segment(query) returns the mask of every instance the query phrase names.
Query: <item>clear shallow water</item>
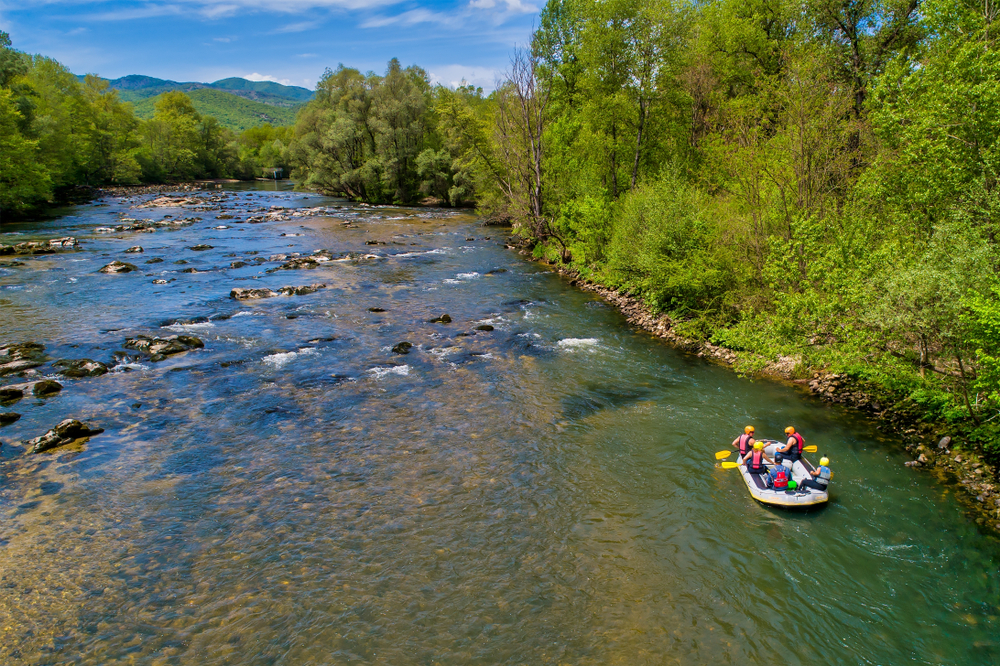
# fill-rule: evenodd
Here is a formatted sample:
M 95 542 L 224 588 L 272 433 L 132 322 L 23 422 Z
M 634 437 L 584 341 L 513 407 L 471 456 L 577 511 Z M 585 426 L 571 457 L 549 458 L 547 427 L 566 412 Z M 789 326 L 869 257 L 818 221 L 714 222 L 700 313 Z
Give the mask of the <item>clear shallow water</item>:
M 690 664 L 697 663 L 1000 664 L 1000 548 L 970 525 L 947 490 L 908 468 L 867 422 L 781 385 L 744 380 L 629 329 L 616 311 L 503 249 L 499 234 L 454 211 L 368 208 L 286 191 L 230 190 L 218 211 L 132 210 L 128 201 L 77 208 L 53 221 L 0 228 L 0 242 L 74 234 L 83 244 L 80 252 L 21 260 L 24 266 L 0 268 L 0 341 L 42 341 L 51 357 L 109 360 L 127 336 L 184 332 L 203 338 L 206 348 L 93 379 L 65 380 L 63 393 L 44 402 L 30 397 L 8 408 L 24 416 L 0 432 L 5 443 L 39 435 L 67 416 L 95 422 L 107 430 L 81 448 L 31 456 L 5 444 L 0 461 L 0 664 Z M 736 473 L 714 468 L 714 456 L 749 422 L 770 437 L 792 422 L 834 460 L 835 488 L 832 504 L 810 514 L 785 513 L 753 503 Z M 230 270 L 232 260 L 319 249 L 380 255 L 377 259 L 324 263 L 319 269 L 267 272 L 277 261 Z M 216 218 L 270 206 L 342 205 L 332 216 L 250 225 Z M 152 233 L 96 234 L 93 229 L 115 223 L 119 212 L 141 218 L 201 216 L 192 227 Z M 233 287 L 277 287 L 320 282 L 329 288 L 309 295 L 237 303 L 227 296 Z M 135 263 L 143 270 L 116 276 L 95 272 L 114 258 Z M 415 345 L 405 357 L 389 350 L 403 339 Z M 426 323 L 447 312 L 452 324 Z M 122 254 L 138 243 L 144 254 Z

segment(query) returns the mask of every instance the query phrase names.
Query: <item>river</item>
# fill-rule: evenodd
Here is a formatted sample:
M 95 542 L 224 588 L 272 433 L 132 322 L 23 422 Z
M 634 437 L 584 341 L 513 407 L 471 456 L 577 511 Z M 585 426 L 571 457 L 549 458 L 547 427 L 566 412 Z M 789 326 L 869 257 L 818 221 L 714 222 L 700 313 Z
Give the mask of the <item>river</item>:
M 23 414 L 0 437 L 0 663 L 7 664 L 570 664 L 1000 664 L 1000 547 L 971 524 L 948 488 L 905 466 L 899 446 L 863 418 L 777 383 L 750 380 L 676 350 L 626 324 L 618 311 L 504 247 L 507 231 L 482 226 L 469 212 L 361 206 L 291 190 L 281 183 L 201 193 L 205 207 L 135 209 L 146 197 L 98 201 L 44 222 L 2 225 L 0 244 L 73 235 L 82 242 L 79 251 L 0 262 L 0 342 L 40 342 L 51 360 L 91 358 L 115 367 L 103 377 L 60 380 L 63 392 L 44 400 L 29 396 L 0 410 Z M 714 458 L 749 423 L 773 438 L 791 423 L 831 458 L 835 475 L 830 505 L 803 514 L 767 508 L 751 500 L 737 472 L 719 469 Z M 11 443 L 37 436 L 69 416 L 106 429 L 84 444 L 31 455 Z M 127 337 L 197 335 L 206 347 L 157 361 L 118 355 Z M 147 232 L 96 233 L 126 217 L 156 220 L 200 217 L 193 224 Z M 230 289 L 326 284 L 312 294 L 236 302 Z M 280 270 L 273 254 L 312 253 L 322 247 L 335 258 L 312 269 Z M 133 262 L 141 270 L 112 276 L 97 272 L 112 259 Z M 402 340 L 414 345 L 405 356 L 391 351 Z M 278 210 L 275 221 L 242 222 Z M 293 217 L 294 208 L 325 210 Z

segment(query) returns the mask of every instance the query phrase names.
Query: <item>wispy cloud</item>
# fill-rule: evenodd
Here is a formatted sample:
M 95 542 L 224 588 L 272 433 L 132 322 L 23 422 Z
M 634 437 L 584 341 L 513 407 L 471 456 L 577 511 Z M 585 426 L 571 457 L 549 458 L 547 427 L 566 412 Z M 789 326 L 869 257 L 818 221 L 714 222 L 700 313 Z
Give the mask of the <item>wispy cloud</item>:
M 506 9 L 506 11 L 514 13 L 532 13 L 538 11 L 537 7 L 533 5 L 524 3 L 519 0 L 500 0 L 499 4 L 497 0 L 470 0 L 469 7 L 477 9 L 493 9 L 499 6 Z
M 320 22 L 313 20 L 305 21 L 289 24 L 272 31 L 276 34 L 294 33 L 301 32 L 320 27 Z
M 379 28 L 393 25 L 410 26 L 425 23 L 430 23 L 445 26 L 454 26 L 460 23 L 461 17 L 457 15 L 423 9 L 414 9 L 392 16 L 376 16 L 366 20 L 359 25 L 363 28 Z
M 431 82 L 454 88 L 464 84 L 471 84 L 482 88 L 487 91 L 492 91 L 495 87 L 496 82 L 502 72 L 499 70 L 487 67 L 474 67 L 457 65 L 447 65 L 433 68 L 429 73 Z

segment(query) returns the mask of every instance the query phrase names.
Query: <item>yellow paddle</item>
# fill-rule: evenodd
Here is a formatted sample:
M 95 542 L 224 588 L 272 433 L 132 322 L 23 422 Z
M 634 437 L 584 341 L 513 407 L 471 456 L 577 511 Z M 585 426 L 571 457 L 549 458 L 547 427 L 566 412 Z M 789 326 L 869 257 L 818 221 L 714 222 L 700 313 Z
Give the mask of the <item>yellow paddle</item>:
M 818 448 L 816 445 L 811 445 L 809 446 L 805 446 L 803 449 L 804 452 L 808 452 L 813 453 L 817 452 Z
M 731 451 L 720 451 L 715 454 L 716 460 L 722 460 L 729 457 L 729 456 L 736 451 L 729 450 Z
M 740 466 L 739 463 L 735 462 L 722 462 L 720 466 L 724 469 L 731 469 L 736 468 Z

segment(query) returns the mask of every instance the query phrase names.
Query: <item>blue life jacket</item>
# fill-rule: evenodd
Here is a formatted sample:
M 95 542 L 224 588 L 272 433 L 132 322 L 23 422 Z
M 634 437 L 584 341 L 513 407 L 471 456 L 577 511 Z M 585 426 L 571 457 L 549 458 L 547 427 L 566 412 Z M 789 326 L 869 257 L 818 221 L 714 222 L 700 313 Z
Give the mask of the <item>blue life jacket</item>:
M 832 477 L 832 473 L 830 469 L 826 466 L 819 466 L 818 469 L 819 474 L 816 478 L 817 483 L 823 486 L 827 486 L 829 482 Z

